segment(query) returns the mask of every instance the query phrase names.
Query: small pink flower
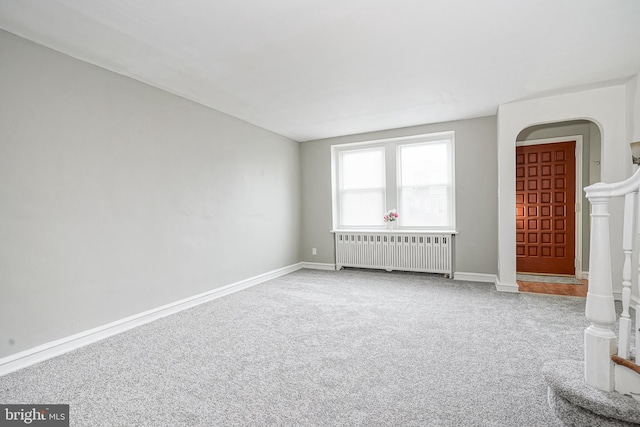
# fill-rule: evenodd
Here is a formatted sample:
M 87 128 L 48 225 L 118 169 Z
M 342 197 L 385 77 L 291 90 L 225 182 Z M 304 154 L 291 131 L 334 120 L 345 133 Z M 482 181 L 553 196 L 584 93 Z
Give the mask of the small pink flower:
M 384 222 L 391 222 L 396 221 L 399 216 L 396 211 L 396 209 L 392 209 L 385 214 L 383 218 L 384 218 Z

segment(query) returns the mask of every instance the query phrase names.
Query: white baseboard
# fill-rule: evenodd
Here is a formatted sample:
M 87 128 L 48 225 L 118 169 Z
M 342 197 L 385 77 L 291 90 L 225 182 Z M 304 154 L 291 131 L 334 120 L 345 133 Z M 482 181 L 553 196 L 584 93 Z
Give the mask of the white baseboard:
M 301 263 L 301 268 L 311 269 L 324 270 L 331 270 L 335 271 L 336 269 L 336 264 L 326 263 L 304 262 Z
M 588 280 L 589 276 L 589 272 L 587 271 L 578 271 L 576 275 L 577 277 L 577 279 L 583 279 Z
M 303 268 L 303 263 L 299 263 L 275 270 L 174 302 L 121 319 L 101 326 L 31 348 L 0 359 L 0 376 L 7 374 L 68 352 L 156 320 L 245 289 L 275 278 L 285 275 Z
M 468 273 L 457 271 L 452 275 L 455 280 L 466 280 L 472 282 L 484 282 L 491 283 L 495 284 L 497 291 L 502 292 L 520 292 L 517 284 L 512 284 L 502 283 L 498 280 L 498 276 L 494 274 L 476 273 Z
M 497 291 L 504 292 L 519 293 L 519 288 L 517 284 L 509 284 L 501 283 L 498 279 L 497 275 L 493 274 L 478 273 L 460 272 L 454 272 L 454 280 L 460 280 L 482 282 L 494 283 Z
M 498 277 L 494 274 L 477 273 L 463 272 L 454 272 L 453 276 L 454 280 L 468 281 L 483 282 L 496 283 Z
M 519 293 L 519 287 L 516 283 L 512 284 L 504 283 L 500 282 L 498 278 L 496 278 L 495 285 L 497 291 L 504 292 Z

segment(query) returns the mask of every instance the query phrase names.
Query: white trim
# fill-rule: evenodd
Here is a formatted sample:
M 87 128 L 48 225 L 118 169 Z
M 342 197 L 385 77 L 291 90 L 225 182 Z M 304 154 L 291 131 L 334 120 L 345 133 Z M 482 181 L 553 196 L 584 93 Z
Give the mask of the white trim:
M 494 283 L 496 290 L 500 292 L 515 293 L 519 293 L 519 286 L 516 284 L 509 284 L 501 283 L 498 278 L 495 274 L 476 273 L 464 272 L 454 272 L 454 280 L 474 281 L 479 282 L 483 282 Z
M 579 139 L 582 144 L 583 135 L 570 135 L 568 136 L 564 136 L 551 138 L 547 138 L 531 140 L 526 140 L 516 141 L 516 146 L 523 146 L 540 145 L 556 143 L 577 141 L 575 140 Z
M 501 283 L 499 279 L 496 279 L 495 284 L 496 290 L 500 292 L 519 293 L 519 287 L 517 284 L 513 284 Z
M 336 265 L 334 264 L 328 263 L 306 262 L 302 262 L 301 264 L 301 268 L 305 269 L 326 270 L 330 270 L 335 271 L 336 269 Z
M 0 376 L 1 376 L 63 354 L 156 320 L 245 289 L 290 273 L 303 268 L 303 263 L 299 263 L 278 269 L 177 301 L 121 319 L 107 324 L 69 336 L 40 345 L 0 359 Z
M 481 282 L 496 283 L 498 277 L 494 274 L 477 273 L 467 272 L 454 272 L 453 279 L 455 280 L 468 281 Z
M 423 133 L 415 135 L 394 137 L 370 140 L 348 143 L 340 143 L 331 145 L 331 148 L 352 147 L 364 146 L 372 144 L 385 144 L 391 142 L 403 142 L 401 143 L 409 142 L 413 140 L 436 140 L 449 137 L 456 132 L 454 131 L 440 131 L 442 132 Z
M 582 265 L 582 210 L 586 207 L 583 203 L 584 196 L 582 191 L 583 187 L 582 183 L 583 177 L 583 135 L 571 135 L 562 137 L 520 141 L 516 141 L 516 147 L 521 146 L 529 146 L 568 142 L 576 142 L 575 155 L 575 195 L 574 208 L 575 222 L 574 239 L 575 245 L 574 252 L 575 256 L 574 263 L 574 276 L 579 279 Z
M 455 230 L 449 229 L 444 229 L 440 230 L 436 229 L 396 229 L 392 230 L 388 229 L 333 229 L 328 232 L 333 233 L 346 233 L 375 234 L 395 234 L 399 233 L 406 234 L 448 234 L 455 235 L 459 233 Z
M 583 279 L 588 280 L 589 278 L 589 272 L 587 271 L 578 271 L 577 276 L 578 279 Z

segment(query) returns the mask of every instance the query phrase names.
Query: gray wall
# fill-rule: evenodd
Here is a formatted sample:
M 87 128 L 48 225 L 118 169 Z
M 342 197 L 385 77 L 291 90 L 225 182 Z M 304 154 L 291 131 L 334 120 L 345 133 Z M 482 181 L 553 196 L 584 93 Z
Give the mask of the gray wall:
M 532 126 L 522 131 L 517 137 L 517 141 L 522 141 L 580 135 L 583 137 L 582 157 L 583 161 L 582 170 L 582 188 L 600 181 L 601 143 L 601 138 L 600 131 L 597 125 L 590 121 L 582 120 Z M 582 191 L 582 227 L 581 231 L 582 235 L 582 271 L 587 272 L 589 268 L 590 220 L 590 204 Z
M 497 274 L 497 167 L 496 116 L 482 118 L 442 123 L 305 142 L 301 144 L 302 186 L 302 232 L 301 257 L 305 262 L 334 263 L 335 257 L 333 237 L 330 232 L 332 224 L 331 189 L 331 145 L 444 131 L 455 130 L 456 170 L 456 207 L 458 235 L 455 242 L 455 270 L 459 272 Z M 317 256 L 312 255 L 312 248 L 317 248 Z
M 0 31 L 0 276 L 0 357 L 234 282 L 299 262 L 300 208 L 300 144 L 205 107 Z

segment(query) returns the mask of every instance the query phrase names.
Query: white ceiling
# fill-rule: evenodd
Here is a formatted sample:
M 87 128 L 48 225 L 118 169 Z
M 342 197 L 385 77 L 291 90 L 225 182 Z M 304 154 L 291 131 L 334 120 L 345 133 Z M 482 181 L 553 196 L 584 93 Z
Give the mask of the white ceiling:
M 177 94 L 259 126 L 300 141 L 495 114 L 499 104 L 567 88 L 623 78 L 640 73 L 640 0 L 204 0 L 0 0 L 0 28 L 83 60 Z

